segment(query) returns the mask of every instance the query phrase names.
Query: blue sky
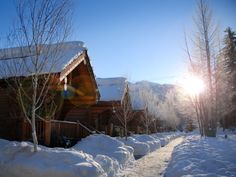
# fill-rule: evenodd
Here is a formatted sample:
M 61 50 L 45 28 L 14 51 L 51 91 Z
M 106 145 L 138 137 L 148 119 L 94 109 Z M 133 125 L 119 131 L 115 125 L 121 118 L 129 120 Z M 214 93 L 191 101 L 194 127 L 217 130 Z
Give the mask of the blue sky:
M 192 18 L 195 12 L 196 4 L 196 0 L 74 0 L 73 5 L 73 31 L 70 38 L 72 40 L 80 40 L 84 41 L 89 53 L 96 77 L 110 77 L 125 76 L 131 81 L 147 80 L 160 83 L 175 83 L 186 69 L 186 58 L 184 50 L 184 30 L 190 33 L 193 29 L 193 25 Z M 229 25 L 233 30 L 236 31 L 236 0 L 208 0 L 211 9 L 212 9 L 215 21 L 219 24 L 222 31 Z M 0 18 L 1 22 L 0 37 L 4 42 L 5 34 L 8 32 L 14 18 L 14 0 L 0 0 Z

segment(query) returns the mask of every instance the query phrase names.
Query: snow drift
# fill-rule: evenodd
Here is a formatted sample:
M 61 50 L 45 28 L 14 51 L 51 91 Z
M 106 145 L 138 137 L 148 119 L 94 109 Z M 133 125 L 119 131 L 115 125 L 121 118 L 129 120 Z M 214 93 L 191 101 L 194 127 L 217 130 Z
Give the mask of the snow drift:
M 207 177 L 216 176 L 236 176 L 236 160 L 235 156 L 236 152 L 236 137 L 233 135 L 229 135 L 229 138 L 225 139 L 224 136 L 219 136 L 216 138 L 202 138 L 198 135 L 191 135 L 186 138 L 186 140 L 175 149 L 170 163 L 167 168 L 165 176 L 169 177 L 176 176 L 174 177 L 185 176 L 209 176 Z
M 121 140 L 125 145 L 130 146 L 134 149 L 134 156 L 142 156 L 147 155 L 150 151 L 150 146 L 146 143 L 138 141 L 134 138 L 132 137 L 128 137 L 126 141 L 125 138 L 121 138 L 119 137 L 117 138 L 120 142 Z
M 38 152 L 36 153 L 32 152 L 33 144 L 28 142 L 12 142 L 5 140 L 0 139 L 0 176 L 9 177 L 15 177 L 13 176 L 22 177 L 45 177 L 43 176 L 52 177 L 68 177 L 81 176 L 79 177 L 96 176 L 103 177 L 107 176 L 103 169 L 97 162 L 93 160 L 92 156 L 91 156 L 80 151 L 76 151 L 72 149 L 54 148 L 49 148 L 41 146 L 38 147 Z
M 167 143 L 168 145 L 169 140 L 168 137 L 166 137 L 162 135 L 153 134 L 152 136 L 151 134 L 152 137 L 159 140 L 161 145 L 161 147 L 164 147 Z
M 160 140 L 156 139 L 150 135 L 135 135 L 132 137 L 138 141 L 146 143 L 149 145 L 150 151 L 151 152 L 155 151 L 155 150 L 160 148 L 161 146 Z
M 121 170 L 134 163 L 134 156 L 143 156 L 161 147 L 161 143 L 160 138 L 163 138 L 166 142 L 177 135 L 171 136 L 171 133 L 167 134 L 160 133 L 162 134 L 144 135 L 134 135 L 128 138 L 126 142 L 124 138 L 115 138 L 101 134 L 97 134 L 91 135 L 83 139 L 70 149 L 58 148 L 49 148 L 39 145 L 37 153 L 32 152 L 33 144 L 29 142 L 21 142 L 9 141 L 0 139 L 0 176 L 9 177 L 39 177 L 43 176 L 52 177 L 69 177 L 76 176 L 85 177 L 89 176 L 98 177 L 116 177 L 120 170 Z
M 86 153 L 92 155 L 97 162 L 101 165 L 108 175 L 108 176 L 112 176 L 114 174 L 120 169 L 124 168 L 128 165 L 134 161 L 133 153 L 134 151 L 132 147 L 128 146 L 127 146 L 123 143 L 109 136 L 101 134 L 94 134 L 96 135 L 91 135 L 83 139 L 74 146 L 72 147 L 77 150 L 81 150 Z
M 174 132 L 176 133 L 170 132 L 172 133 L 157 133 L 149 135 L 142 135 L 136 134 L 130 137 L 129 138 L 128 136 L 126 141 L 125 138 L 117 137 L 117 140 L 122 141 L 125 145 L 130 146 L 134 149 L 134 156 L 137 157 L 141 157 L 147 155 L 147 154 L 156 150 L 164 146 L 169 143 L 169 141 L 181 135 L 182 134 Z

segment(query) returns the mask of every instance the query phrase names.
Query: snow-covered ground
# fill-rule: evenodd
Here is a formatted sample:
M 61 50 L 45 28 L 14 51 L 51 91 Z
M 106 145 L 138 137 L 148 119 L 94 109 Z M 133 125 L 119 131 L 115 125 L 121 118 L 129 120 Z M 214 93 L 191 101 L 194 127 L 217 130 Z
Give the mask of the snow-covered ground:
M 196 176 L 203 176 L 212 177 L 219 176 L 236 177 L 236 135 L 229 133 L 227 139 L 224 138 L 224 134 L 220 133 L 216 138 L 202 138 L 198 135 L 193 135 L 187 136 L 183 143 L 176 147 L 172 156 L 172 160 L 169 164 L 165 174 L 166 177 L 172 177 L 189 176 L 187 177 Z
M 48 148 L 40 145 L 37 153 L 32 152 L 33 147 L 32 143 L 26 142 L 12 142 L 0 139 L 0 177 L 39 177 L 43 176 L 52 177 L 73 177 L 77 176 L 82 177 L 110 177 L 115 176 L 118 171 L 130 164 L 134 161 L 133 152 L 133 148 L 113 138 L 106 135 L 101 134 L 99 135 L 91 135 L 79 142 L 73 147 L 69 149 L 59 148 Z
M 162 148 L 155 151 L 149 154 L 138 160 L 131 166 L 120 173 L 120 176 L 124 177 L 156 177 L 160 176 L 171 177 L 194 177 L 198 176 L 217 177 L 223 176 L 232 177 L 236 177 L 236 134 L 229 131 L 223 132 L 220 129 L 216 138 L 200 138 L 198 131 L 187 134 L 185 137 L 180 137 L 172 141 Z M 173 134 L 167 133 L 160 134 L 156 134 L 152 135 L 153 137 L 157 136 L 158 138 L 162 137 L 165 141 L 169 142 L 173 138 Z M 227 134 L 227 138 L 225 138 L 225 134 Z
M 179 133 L 161 133 L 149 135 L 134 135 L 129 137 L 127 141 L 123 138 L 115 138 L 104 135 L 92 135 L 84 139 L 71 148 L 67 149 L 61 148 L 48 148 L 40 145 L 37 153 L 32 152 L 33 147 L 32 143 L 26 142 L 17 142 L 0 139 L 0 177 L 39 177 L 43 176 L 52 177 L 72 177 L 76 176 L 85 177 L 89 176 L 98 177 L 104 177 L 127 176 L 133 177 L 138 176 L 164 176 L 168 177 L 193 176 L 206 176 L 210 177 L 217 176 L 223 176 L 232 177 L 236 176 L 236 135 L 228 131 L 225 139 L 225 132 L 220 131 L 220 134 L 215 138 L 201 138 L 197 133 L 188 134 L 184 137 Z M 134 155 L 145 156 L 138 160 L 134 160 Z
M 73 177 L 78 176 L 82 177 L 93 176 L 105 177 L 107 175 L 102 168 L 92 157 L 92 156 L 82 152 L 71 149 L 55 148 L 48 148 L 43 146 L 39 146 L 37 153 L 32 152 L 33 147 L 32 143 L 26 142 L 12 142 L 0 139 L 0 176 L 3 177 Z
M 141 156 L 145 155 L 160 148 L 161 144 L 159 139 L 162 138 L 167 143 L 170 139 L 178 136 L 178 133 L 168 133 L 170 134 L 137 135 L 128 138 L 128 142 L 122 138 L 113 138 L 103 134 L 95 135 L 91 135 L 83 139 L 70 149 L 58 148 L 48 148 L 40 145 L 37 153 L 32 152 L 33 146 L 31 142 L 17 142 L 0 139 L 0 176 L 9 177 L 39 177 L 43 176 L 52 177 L 71 177 L 76 176 L 85 177 L 89 176 L 98 177 L 111 177 L 116 176 L 123 170 L 135 162 L 134 157 L 136 155 Z
M 175 146 L 182 142 L 183 138 L 184 137 L 181 137 L 177 138 L 172 141 L 164 147 L 153 152 L 147 155 L 142 158 L 137 160 L 133 165 L 127 168 L 119 174 L 119 176 L 124 177 L 158 177 L 163 176 L 165 170 L 167 166 L 169 161 L 170 161 L 172 152 Z

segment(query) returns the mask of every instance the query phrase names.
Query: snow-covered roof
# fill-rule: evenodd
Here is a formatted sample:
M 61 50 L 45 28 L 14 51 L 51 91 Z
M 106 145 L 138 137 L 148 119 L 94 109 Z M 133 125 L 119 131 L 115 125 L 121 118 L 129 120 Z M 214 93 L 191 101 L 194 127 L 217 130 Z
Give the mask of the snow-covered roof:
M 35 69 L 33 64 L 36 60 L 36 56 L 38 56 L 39 65 L 43 65 L 42 69 L 40 70 L 40 74 L 47 73 L 59 73 L 68 67 L 67 66 L 80 56 L 86 49 L 83 45 L 83 42 L 79 41 L 71 41 L 73 42 L 68 42 L 46 45 L 40 45 L 41 50 L 39 55 L 36 54 L 35 46 L 29 47 L 28 46 L 24 47 L 18 47 L 12 48 L 0 49 L 0 68 L 4 68 L 2 73 L 0 73 L 0 78 L 16 76 L 28 76 L 35 73 Z M 75 63 L 78 64 L 80 63 Z
M 96 79 L 98 86 L 99 91 L 101 96 L 100 99 L 100 101 L 121 101 L 123 98 L 124 94 L 126 90 L 127 83 L 127 79 L 123 77 L 117 77 L 115 78 L 98 78 Z

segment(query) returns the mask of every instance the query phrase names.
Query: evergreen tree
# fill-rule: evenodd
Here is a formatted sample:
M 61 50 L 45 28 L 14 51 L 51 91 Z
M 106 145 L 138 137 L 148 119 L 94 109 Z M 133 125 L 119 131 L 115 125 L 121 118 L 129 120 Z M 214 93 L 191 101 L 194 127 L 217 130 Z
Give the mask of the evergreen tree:
M 235 77 L 234 77 L 236 66 L 236 39 L 235 32 L 232 31 L 231 28 L 228 27 L 225 31 L 227 33 L 224 40 L 225 45 L 224 50 L 225 65 L 226 67 L 227 72 L 229 75 L 229 84 L 233 85 L 231 86 L 232 90 L 234 90 L 236 89 L 234 81 L 235 81 Z
M 223 49 L 224 57 L 225 69 L 227 77 L 227 84 L 230 91 L 230 93 L 228 93 L 230 97 L 231 102 L 230 104 L 231 110 L 227 116 L 225 122 L 226 120 L 226 125 L 227 127 L 231 125 L 232 125 L 236 126 L 236 117 L 235 119 L 236 111 L 236 36 L 235 32 L 232 31 L 229 27 L 225 30 L 226 34 L 224 40 L 225 47 Z

